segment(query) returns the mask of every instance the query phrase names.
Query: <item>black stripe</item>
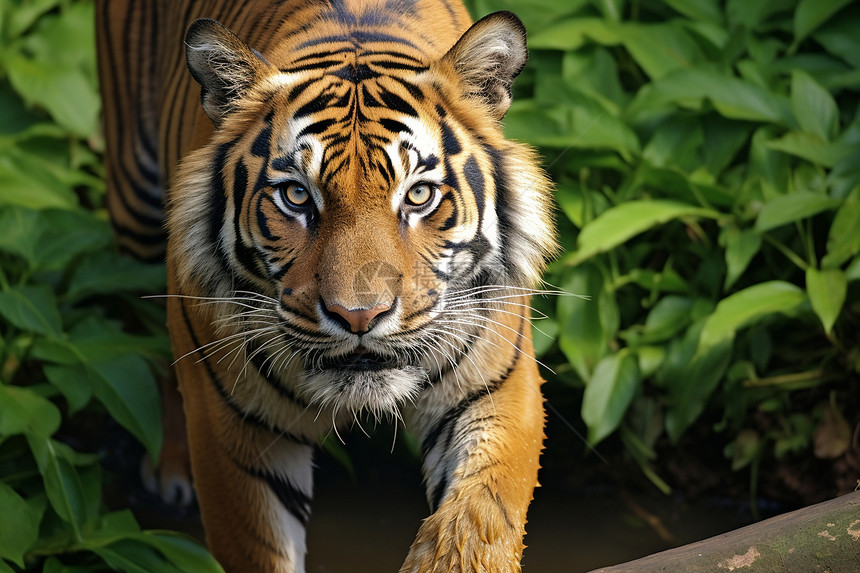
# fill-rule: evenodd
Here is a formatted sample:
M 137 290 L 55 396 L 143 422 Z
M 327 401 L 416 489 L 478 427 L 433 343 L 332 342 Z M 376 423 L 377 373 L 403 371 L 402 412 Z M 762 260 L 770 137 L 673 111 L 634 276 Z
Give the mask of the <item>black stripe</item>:
M 232 410 L 240 422 L 274 433 L 281 437 L 301 445 L 313 445 L 314 442 L 290 432 L 287 430 L 264 420 L 254 412 L 245 410 L 241 408 L 223 386 L 210 362 L 209 356 L 201 349 L 201 345 L 188 315 L 186 306 L 187 302 L 184 298 L 180 303 L 183 320 L 191 338 L 193 346 L 199 350 L 195 351 L 202 356 L 200 360 L 204 366 L 209 378 L 223 402 Z M 190 359 L 189 356 L 183 359 Z
M 311 509 L 311 497 L 292 485 L 288 480 L 269 472 L 248 468 L 233 460 L 238 467 L 250 475 L 265 482 L 281 503 L 284 508 L 300 522 L 303 526 L 307 526 L 310 517 Z

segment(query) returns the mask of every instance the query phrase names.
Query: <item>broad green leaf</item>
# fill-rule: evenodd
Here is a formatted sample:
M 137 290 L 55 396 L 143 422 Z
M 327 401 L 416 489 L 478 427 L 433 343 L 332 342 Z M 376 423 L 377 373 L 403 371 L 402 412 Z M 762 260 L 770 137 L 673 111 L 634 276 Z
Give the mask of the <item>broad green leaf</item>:
M 856 257 L 848 266 L 845 272 L 846 280 L 849 282 L 860 280 L 860 257 Z
M 0 513 L 3 517 L 0 521 L 0 558 L 8 559 L 20 567 L 24 568 L 24 555 L 34 544 L 37 540 L 40 515 L 36 514 L 26 501 L 12 489 L 0 480 Z
M 839 119 L 839 111 L 835 101 L 828 91 L 823 88 L 807 73 L 798 69 L 792 71 L 791 92 L 791 99 L 793 111 L 801 130 L 828 142 L 837 134 Z
M 89 403 L 93 393 L 92 388 L 91 371 L 82 366 L 55 366 L 45 365 L 44 370 L 46 376 L 52 385 L 59 389 L 68 402 L 68 409 L 69 415 L 73 415 Z
M 717 24 L 723 24 L 723 17 L 722 8 L 717 0 L 661 0 L 666 4 L 670 6 L 681 14 L 686 16 L 692 20 L 705 20 Z
M 171 565 L 164 556 L 155 549 L 142 542 L 132 539 L 122 539 L 109 545 L 93 548 L 92 551 L 102 558 L 112 569 L 128 573 L 151 573 L 156 571 L 160 573 L 184 573 L 180 569 Z
M 692 300 L 687 297 L 674 295 L 669 295 L 660 299 L 649 312 L 644 325 L 639 342 L 645 344 L 651 344 L 667 340 L 685 328 L 689 325 Z
M 72 258 L 84 252 L 106 246 L 111 241 L 111 232 L 107 224 L 97 220 L 90 214 L 82 212 L 52 209 L 37 211 L 13 205 L 0 208 L 0 229 L 4 229 L 0 236 L 0 250 L 20 256 L 27 262 L 29 270 L 48 270 L 60 268 L 68 264 Z
M 750 82 L 727 74 L 700 68 L 680 68 L 642 87 L 628 109 L 628 114 L 635 122 L 668 106 L 677 106 L 700 110 L 705 99 L 710 101 L 718 113 L 727 118 L 772 123 L 785 126 L 791 125 L 792 119 L 788 99 Z
M 588 427 L 588 440 L 591 445 L 597 444 L 614 431 L 620 423 L 638 387 L 640 379 L 636 360 L 625 349 L 604 358 L 599 362 L 585 388 L 581 410 L 582 419 Z
M 699 48 L 684 28 L 673 22 L 653 24 L 626 22 L 619 27 L 618 34 L 620 39 L 638 65 L 639 65 L 651 79 L 658 79 L 677 69 L 690 67 L 703 58 Z
M 169 561 L 181 571 L 185 572 L 206 573 L 223 573 L 223 569 L 205 548 L 195 541 L 182 535 L 164 531 L 148 531 L 135 535 L 135 538 L 153 547 L 166 556 Z
M 826 167 L 835 167 L 853 151 L 853 146 L 838 142 L 832 143 L 810 134 L 796 131 L 790 131 L 780 138 L 771 140 L 766 143 L 769 148 L 802 158 Z
M 825 332 L 829 335 L 833 326 L 840 313 L 846 297 L 847 289 L 847 281 L 844 273 L 840 269 L 818 270 L 811 267 L 806 270 L 806 283 L 807 291 L 813 309 L 823 324 Z
M 30 389 L 7 385 L 0 385 L 0 439 L 15 434 L 24 434 L 47 438 L 57 431 L 61 422 L 61 415 L 59 409 L 50 401 L 40 396 Z
M 127 354 L 113 357 L 87 366 L 93 368 L 90 379 L 93 384 L 93 393 L 104 405 L 114 419 L 136 437 L 146 448 L 152 459 L 158 459 L 161 446 L 161 406 L 156 382 L 145 361 L 136 354 Z
M 538 49 L 571 50 L 579 49 L 588 42 L 593 42 L 603 45 L 617 45 L 620 41 L 618 29 L 616 25 L 603 19 L 593 18 L 574 18 L 561 21 L 529 36 L 529 48 L 533 50 Z
M 166 282 L 166 273 L 164 265 L 143 263 L 110 251 L 105 251 L 91 255 L 83 260 L 73 276 L 66 294 L 68 299 L 75 300 L 95 294 L 113 294 L 121 292 L 155 293 L 163 292 Z
M 703 142 L 702 150 L 704 155 L 704 160 L 709 172 L 715 175 L 719 174 L 727 167 L 742 148 L 748 144 L 753 127 L 745 123 L 729 120 L 716 114 L 709 114 L 701 119 L 702 126 Z
M 62 332 L 61 319 L 55 298 L 50 288 L 40 285 L 9 289 L 0 293 L 0 314 L 13 325 L 25 331 L 58 337 Z
M 590 265 L 583 265 L 572 270 L 562 285 L 563 290 L 578 296 L 561 297 L 558 301 L 558 320 L 560 325 L 559 346 L 582 380 L 587 381 L 598 361 L 609 352 L 609 343 L 618 328 L 618 320 L 617 307 L 613 296 L 606 292 L 603 278 L 599 271 Z
M 676 338 L 670 343 L 668 352 L 654 380 L 668 391 L 667 408 L 665 416 L 665 426 L 670 439 L 676 443 L 690 425 L 696 421 L 703 411 L 708 400 L 721 381 L 730 363 L 732 347 L 732 339 L 727 339 L 700 353 L 696 351 L 706 318 L 698 320 L 688 329 L 683 338 Z
M 505 118 L 505 132 L 507 137 L 546 147 L 597 149 L 609 149 L 617 151 L 624 158 L 629 159 L 640 152 L 638 138 L 629 126 L 618 117 L 609 112 L 595 99 L 583 93 L 573 93 L 563 102 L 551 107 L 541 107 L 533 100 L 521 100 L 513 104 Z
M 725 249 L 725 257 L 727 272 L 723 289 L 727 292 L 746 269 L 754 256 L 758 253 L 762 243 L 762 237 L 760 233 L 747 229 L 742 230 L 732 226 L 724 229 L 720 236 L 720 243 Z
M 774 138 L 775 130 L 769 127 L 763 127 L 755 130 L 751 141 L 748 166 L 748 181 L 760 181 L 764 197 L 766 200 L 783 195 L 788 187 L 791 170 L 791 158 L 787 155 L 770 148 L 769 143 Z
M 77 206 L 77 198 L 71 189 L 43 167 L 39 161 L 28 154 L 16 148 L 11 148 L 0 154 L 0 189 L 4 190 L 0 196 L 0 205 L 19 205 L 36 209 L 55 207 L 68 209 Z
M 798 43 L 835 14 L 844 7 L 850 4 L 852 0 L 800 0 L 794 15 L 794 27 L 795 43 Z
M 555 0 L 533 0 L 526 2 L 519 0 L 475 0 L 466 3 L 471 9 L 472 16 L 476 19 L 483 15 L 500 10 L 508 10 L 514 12 L 523 22 L 530 33 L 535 33 L 571 14 L 578 12 L 585 6 L 590 4 L 590 0 L 566 0 L 562 2 Z
M 100 105 L 98 92 L 82 71 L 57 63 L 32 60 L 14 52 L 7 51 L 5 64 L 10 81 L 17 91 L 31 104 L 45 108 L 58 123 L 79 137 L 88 137 L 98 130 L 98 116 Z
M 5 39 L 10 40 L 18 37 L 34 24 L 40 16 L 57 6 L 61 0 L 32 0 L 25 2 L 17 3 L 14 9 L 6 8 L 7 12 L 7 19 L 4 23 L 2 31 L 5 32 Z
M 831 54 L 839 57 L 850 64 L 856 69 L 860 66 L 860 51 L 857 46 L 860 42 L 856 33 L 856 23 L 860 14 L 860 7 L 856 4 L 846 9 L 844 14 L 837 18 L 833 18 L 812 34 L 814 40 L 820 44 Z
M 636 356 L 638 360 L 638 365 L 642 378 L 648 378 L 655 374 L 662 364 L 666 356 L 666 348 L 662 346 L 640 346 L 636 348 Z
M 726 4 L 726 13 L 730 24 L 740 25 L 749 30 L 754 30 L 758 28 L 760 24 L 773 14 L 780 11 L 787 11 L 793 8 L 794 2 L 790 1 L 756 0 L 728 0 Z
M 29 435 L 27 439 L 42 476 L 46 492 L 51 505 L 60 517 L 69 524 L 76 539 L 81 539 L 81 529 L 86 521 L 87 513 L 87 497 L 82 483 L 74 466 L 66 459 L 58 454 L 58 443 L 48 438 Z
M 840 200 L 832 199 L 827 196 L 813 193 L 802 193 L 798 192 L 778 197 L 770 201 L 762 207 L 755 224 L 755 230 L 761 233 L 795 221 L 807 218 L 827 210 L 835 208 L 841 204 Z
M 534 320 L 531 327 L 533 344 L 536 356 L 540 357 L 550 350 L 558 337 L 559 329 L 559 325 L 557 321 L 553 319 Z
M 699 217 L 718 218 L 719 214 L 714 211 L 677 202 L 661 200 L 639 200 L 626 202 L 609 209 L 583 228 L 578 238 L 577 250 L 565 257 L 565 262 L 570 265 L 576 265 L 597 254 L 608 251 L 640 233 L 671 220 L 687 217 Z
M 860 252 L 860 186 L 858 186 L 846 199 L 837 211 L 829 232 L 827 243 L 827 253 L 822 260 L 822 268 L 837 268 L 850 258 Z
M 749 325 L 766 316 L 776 313 L 788 313 L 807 300 L 806 294 L 796 286 L 786 282 L 774 280 L 754 285 L 731 295 L 719 302 L 715 310 L 708 318 L 702 330 L 698 346 L 697 355 L 705 353 L 713 347 L 733 338 L 736 330 Z

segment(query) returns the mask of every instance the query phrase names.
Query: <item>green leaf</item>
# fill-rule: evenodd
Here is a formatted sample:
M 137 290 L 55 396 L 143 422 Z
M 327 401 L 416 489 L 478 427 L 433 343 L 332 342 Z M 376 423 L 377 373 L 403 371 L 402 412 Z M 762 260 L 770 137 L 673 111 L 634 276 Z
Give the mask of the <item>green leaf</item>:
M 90 370 L 82 366 L 55 366 L 45 365 L 44 370 L 45 374 L 52 385 L 59 389 L 68 402 L 68 412 L 70 416 L 79 411 L 88 404 L 93 394 Z
M 835 208 L 841 204 L 840 200 L 827 197 L 819 194 L 798 192 L 778 197 L 765 204 L 758 215 L 755 225 L 755 230 L 761 233 L 795 221 L 805 219 L 824 211 Z
M 145 361 L 138 355 L 126 354 L 113 357 L 87 366 L 91 373 L 90 380 L 93 385 L 93 393 L 104 405 L 115 420 L 135 436 L 146 447 L 151 459 L 158 459 L 162 441 L 161 424 L 161 406 L 157 384 Z
M 720 214 L 714 211 L 677 202 L 662 200 L 637 200 L 624 203 L 611 208 L 589 223 L 583 228 L 578 238 L 578 249 L 564 258 L 565 264 L 576 265 L 599 253 L 605 252 L 625 242 L 636 235 L 656 226 L 678 218 L 689 217 L 701 217 L 718 218 Z
M 860 252 L 860 185 L 851 192 L 837 211 L 829 232 L 827 243 L 827 253 L 822 260 L 822 268 L 837 268 L 850 258 Z
M 4 437 L 16 434 L 23 434 L 46 438 L 56 432 L 61 422 L 61 415 L 59 409 L 51 402 L 40 396 L 30 389 L 6 385 L 0 385 L 0 442 Z
M 681 14 L 695 21 L 708 21 L 717 24 L 723 24 L 723 16 L 722 9 L 717 0 L 663 0 L 664 3 L 670 6 Z
M 823 88 L 807 73 L 796 68 L 792 71 L 791 94 L 791 100 L 793 111 L 798 123 L 802 130 L 823 140 L 828 141 L 832 140 L 837 133 L 839 120 L 839 111 L 835 101 L 828 91 Z
M 725 256 L 727 271 L 723 290 L 728 291 L 746 269 L 754 256 L 758 253 L 762 243 L 762 235 L 755 231 L 746 229 L 742 230 L 733 226 L 724 228 L 720 236 L 720 244 L 725 247 Z
M 792 122 L 788 100 L 753 83 L 727 74 L 700 68 L 680 68 L 642 87 L 627 110 L 628 114 L 635 122 L 670 105 L 701 110 L 704 101 L 710 101 L 718 113 L 727 118 L 772 123 L 789 127 Z
M 72 464 L 66 459 L 58 454 L 58 443 L 48 438 L 29 435 L 27 439 L 42 476 L 47 495 L 52 507 L 60 517 L 71 526 L 75 539 L 81 540 L 81 529 L 86 521 L 88 504 L 86 493 L 77 472 Z
M 851 262 L 845 271 L 846 280 L 849 282 L 860 280 L 860 257 L 857 257 Z
M 0 205 L 19 205 L 36 209 L 55 207 L 67 209 L 75 207 L 78 201 L 73 191 L 42 165 L 38 159 L 20 149 L 13 147 L 0 153 L 0 188 L 4 189 L 0 197 Z
M 794 27 L 795 43 L 798 43 L 831 17 L 842 8 L 850 4 L 852 0 L 801 0 L 794 14 Z
M 40 517 L 16 491 L 0 481 L 0 513 L 3 517 L 0 521 L 0 558 L 9 560 L 22 568 L 24 567 L 24 554 L 37 542 Z
M 111 232 L 107 224 L 84 212 L 48 209 L 41 211 L 12 205 L 0 208 L 0 229 L 4 229 L 0 236 L 0 250 L 23 258 L 28 264 L 29 270 L 49 270 L 61 268 L 68 264 L 72 258 L 84 252 L 106 247 L 111 240 Z
M 639 143 L 636 135 L 629 126 L 616 115 L 607 111 L 600 102 L 582 92 L 569 94 L 563 101 L 550 107 L 540 106 L 535 100 L 525 100 L 515 101 L 505 118 L 505 135 L 511 139 L 528 141 L 536 146 L 588 149 L 612 149 L 628 159 L 639 153 Z
M 636 360 L 625 349 L 600 360 L 585 388 L 581 410 L 582 419 L 588 425 L 588 440 L 591 445 L 597 444 L 614 431 L 620 423 L 639 385 L 640 379 Z
M 166 284 L 166 273 L 164 265 L 143 263 L 110 251 L 105 251 L 87 257 L 77 269 L 71 280 L 66 296 L 72 301 L 95 294 L 113 294 L 123 292 L 137 292 L 150 293 L 163 292 Z
M 667 340 L 685 328 L 689 324 L 691 317 L 692 300 L 687 297 L 673 295 L 669 295 L 660 299 L 649 312 L 644 325 L 639 342 L 643 344 L 651 344 Z
M 830 334 L 834 324 L 840 313 L 846 297 L 847 289 L 847 280 L 844 273 L 840 269 L 818 270 L 811 267 L 806 270 L 806 283 L 807 291 L 813 309 L 823 324 L 826 333 Z
M 25 331 L 58 337 L 62 334 L 61 318 L 53 292 L 47 287 L 40 285 L 13 288 L 0 293 L 0 314 L 12 324 Z
M 684 28 L 673 22 L 654 24 L 631 22 L 623 23 L 618 32 L 619 37 L 633 58 L 651 79 L 658 79 L 677 69 L 689 68 L 702 58 L 699 48 Z
M 796 131 L 790 131 L 780 138 L 771 140 L 766 143 L 769 148 L 802 158 L 825 167 L 835 167 L 852 152 L 853 146 L 842 143 L 832 143 L 810 134 Z
M 146 531 L 134 537 L 140 540 L 160 551 L 174 565 L 181 571 L 185 572 L 206 573 L 223 573 L 223 569 L 206 549 L 196 541 L 179 534 L 163 531 Z
M 113 569 L 127 573 L 151 573 L 156 571 L 160 573 L 183 573 L 181 570 L 169 564 L 164 556 L 152 547 L 133 539 L 123 539 L 107 546 L 97 547 L 91 550 L 101 557 Z
M 603 19 L 595 18 L 574 18 L 561 21 L 529 36 L 529 48 L 533 50 L 540 49 L 569 50 L 575 50 L 580 48 L 588 42 L 593 42 L 603 45 L 615 45 L 620 42 L 618 30 L 616 25 Z
M 719 302 L 715 310 L 708 318 L 702 330 L 698 346 L 697 355 L 707 352 L 711 348 L 733 339 L 736 330 L 753 323 L 766 316 L 776 313 L 788 313 L 807 300 L 806 294 L 796 286 L 786 282 L 775 280 L 754 285 L 731 295 Z
M 682 339 L 674 339 L 656 377 L 656 381 L 668 390 L 665 426 L 668 434 L 673 443 L 677 442 L 689 426 L 697 420 L 727 370 L 732 355 L 732 343 L 730 339 L 724 340 L 703 352 L 696 351 L 706 319 L 700 319 L 692 325 Z
M 613 296 L 606 291 L 602 275 L 597 269 L 590 265 L 583 265 L 572 270 L 562 285 L 562 290 L 579 296 L 560 297 L 558 301 L 558 319 L 561 329 L 559 337 L 559 346 L 582 380 L 587 381 L 591 376 L 591 372 L 599 360 L 609 352 L 609 342 L 617 331 L 619 322 L 617 306 Z

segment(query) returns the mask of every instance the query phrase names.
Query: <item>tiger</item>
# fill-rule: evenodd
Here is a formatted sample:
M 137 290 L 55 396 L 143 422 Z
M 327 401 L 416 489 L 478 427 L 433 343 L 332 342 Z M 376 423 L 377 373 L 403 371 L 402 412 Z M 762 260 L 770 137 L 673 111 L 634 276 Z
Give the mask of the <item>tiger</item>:
M 405 557 L 400 572 L 520 572 L 527 510 L 533 497 L 544 440 L 544 399 L 531 336 L 530 301 L 556 248 L 551 183 L 532 147 L 505 138 L 502 121 L 512 102 L 512 84 L 528 60 L 525 26 L 512 12 L 494 12 L 474 22 L 460 0 L 400 0 L 162 1 L 98 0 L 97 7 L 99 69 L 104 107 L 108 207 L 121 249 L 142 260 L 167 262 L 167 321 L 182 407 L 168 405 L 175 390 L 165 387 L 166 418 L 184 417 L 191 472 L 209 549 L 227 572 L 304 572 L 306 528 L 311 512 L 314 451 L 325 436 L 346 431 L 367 417 L 405 425 L 421 445 L 421 468 L 430 509 Z

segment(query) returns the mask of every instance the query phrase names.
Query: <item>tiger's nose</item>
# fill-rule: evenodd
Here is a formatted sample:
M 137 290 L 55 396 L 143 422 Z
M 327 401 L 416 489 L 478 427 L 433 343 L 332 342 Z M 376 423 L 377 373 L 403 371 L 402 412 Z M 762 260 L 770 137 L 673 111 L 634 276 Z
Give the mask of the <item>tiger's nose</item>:
M 341 305 L 337 304 L 333 304 L 327 306 L 330 316 L 339 322 L 352 333 L 357 334 L 363 334 L 368 332 L 372 328 L 371 323 L 382 314 L 391 309 L 391 305 L 387 304 L 379 304 L 367 309 L 348 309 Z

